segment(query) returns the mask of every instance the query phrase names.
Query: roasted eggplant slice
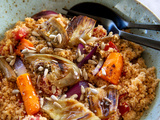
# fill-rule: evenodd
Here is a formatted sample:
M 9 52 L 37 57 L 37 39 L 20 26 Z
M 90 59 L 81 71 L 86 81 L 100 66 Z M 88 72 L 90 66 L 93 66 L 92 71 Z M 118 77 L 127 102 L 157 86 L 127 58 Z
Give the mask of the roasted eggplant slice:
M 92 112 L 88 109 L 84 107 L 84 105 L 76 100 L 74 99 L 68 98 L 63 100 L 59 99 L 59 100 L 55 102 L 47 101 L 45 102 L 43 107 L 41 108 L 47 113 L 48 113 L 51 118 L 55 120 L 100 120 L 100 118 L 99 118 Z
M 88 100 L 89 106 L 92 112 L 94 112 L 99 118 L 104 119 L 109 117 L 109 116 L 117 111 L 118 98 L 117 91 L 116 89 L 108 89 L 106 92 L 104 89 L 100 88 L 85 88 L 87 89 L 86 91 L 88 92 L 86 92 Z
M 80 43 L 80 40 L 78 39 L 83 38 L 81 39 L 86 40 L 90 38 L 93 32 L 94 27 L 96 22 L 95 20 L 86 16 L 77 16 L 79 17 L 74 17 L 69 24 L 67 29 L 67 33 L 69 38 L 69 44 L 72 45 L 76 45 Z
M 42 66 L 47 69 L 48 73 L 45 77 L 49 80 L 50 83 L 58 87 L 64 87 L 68 86 L 73 85 L 79 81 L 80 77 L 80 72 L 78 67 L 72 62 L 67 59 L 64 58 L 56 55 L 44 54 L 29 54 L 25 56 L 25 59 L 30 62 L 32 66 L 33 64 L 34 71 L 37 72 L 35 71 L 39 68 L 38 67 Z M 44 71 L 45 73 L 45 70 Z
M 56 18 L 53 17 L 51 18 L 47 21 L 41 24 L 40 27 L 41 25 L 39 32 L 40 30 L 40 34 L 48 41 L 52 43 L 53 47 L 63 48 L 68 42 L 68 38 L 67 33 L 64 27 Z

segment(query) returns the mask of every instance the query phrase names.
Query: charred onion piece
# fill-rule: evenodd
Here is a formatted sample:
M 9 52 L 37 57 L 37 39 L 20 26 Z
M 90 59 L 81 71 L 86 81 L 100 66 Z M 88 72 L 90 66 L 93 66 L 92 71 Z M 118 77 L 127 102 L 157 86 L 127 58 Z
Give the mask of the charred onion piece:
M 66 94 L 68 98 L 75 94 L 79 95 L 78 96 L 77 100 L 79 100 L 82 93 L 81 92 L 81 86 L 83 86 L 85 88 L 89 87 L 89 85 L 87 81 L 79 81 L 79 82 L 72 86 L 66 93 Z
M 79 49 L 81 53 L 81 54 L 85 54 L 86 50 L 85 52 L 85 48 L 83 44 L 81 42 L 78 46 L 77 51 L 77 53 Z
M 92 72 L 93 75 L 96 75 L 100 70 L 104 62 L 104 61 L 101 57 L 97 65 L 93 71 Z
M 93 90 L 95 90 L 99 93 L 97 94 L 92 93 L 92 89 L 91 91 L 92 88 L 86 88 L 87 92 L 86 91 L 89 104 L 89 108 L 92 109 L 90 110 L 94 112 L 96 116 L 100 117 L 102 119 L 107 118 L 109 114 L 109 105 L 108 101 L 106 101 L 105 97 L 107 97 L 107 91 L 103 90 L 105 89 L 100 88 L 96 88 Z
M 57 16 L 57 13 L 53 11 L 48 11 L 50 10 L 46 11 L 42 11 L 38 13 L 37 13 L 31 17 L 35 20 L 37 20 L 41 18 L 47 18 L 47 19 L 55 16 L 56 14 Z
M 72 45 L 76 45 L 80 43 L 79 39 L 82 38 L 84 40 L 86 40 L 90 38 L 92 34 L 96 21 L 93 19 L 86 16 L 81 16 L 81 15 L 77 17 L 74 17 L 69 24 L 67 30 L 67 34 L 68 34 L 70 41 L 69 39 L 69 44 Z
M 16 75 L 14 71 L 9 65 L 3 58 L 0 58 L 0 71 L 1 69 L 7 79 L 12 81 L 16 81 L 17 76 Z
M 68 42 L 68 38 L 67 33 L 63 25 L 57 20 L 55 20 L 57 19 L 53 17 L 51 18 L 47 21 L 43 23 L 42 23 L 41 27 L 40 32 L 44 38 L 48 41 L 52 43 L 53 47 L 63 48 Z
M 91 59 L 94 54 L 96 53 L 97 47 L 98 46 L 97 44 L 85 58 L 83 58 L 81 62 L 79 62 L 77 66 L 80 68 L 86 63 L 87 63 L 89 59 Z
M 47 101 L 45 102 L 43 107 L 41 108 L 47 113 L 48 113 L 51 118 L 55 120 L 70 120 L 68 119 L 73 120 L 100 120 L 100 118 L 98 118 L 95 114 L 85 107 L 84 106 L 83 104 L 74 99 L 69 98 L 62 100 L 60 99 L 56 102 Z
M 51 71 L 51 73 L 52 75 L 52 72 L 54 73 L 53 75 L 59 74 L 58 75 L 61 77 L 58 79 L 59 78 L 55 79 L 50 79 L 50 77 L 48 77 L 50 74 L 47 75 L 48 80 L 53 84 L 58 87 L 64 87 L 68 86 L 73 85 L 79 81 L 80 77 L 80 72 L 78 67 L 72 62 L 67 59 L 64 58 L 56 55 L 44 54 L 29 54 L 25 56 L 25 59 L 29 61 L 29 63 L 33 64 L 34 65 L 38 61 L 45 62 L 45 61 L 51 64 L 53 63 L 52 60 L 56 61 L 58 62 L 53 64 L 58 64 L 63 72 L 65 71 L 65 75 L 64 75 L 57 73 L 56 72 L 56 71 Z M 63 66 L 65 66 L 65 70 L 63 70 Z
M 20 58 L 16 58 L 16 61 L 14 65 L 15 71 L 16 69 L 17 76 L 19 76 L 23 74 L 27 73 L 26 67 L 24 65 L 21 59 Z

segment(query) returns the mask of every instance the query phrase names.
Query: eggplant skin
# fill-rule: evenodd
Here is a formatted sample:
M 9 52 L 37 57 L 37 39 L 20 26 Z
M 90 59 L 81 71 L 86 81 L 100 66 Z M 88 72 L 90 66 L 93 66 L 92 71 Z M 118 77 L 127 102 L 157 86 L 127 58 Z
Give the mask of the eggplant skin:
M 67 28 L 67 32 L 69 39 L 69 44 L 72 45 L 76 45 L 80 43 L 79 38 L 81 38 L 85 40 L 89 39 L 89 36 L 90 38 L 93 32 L 94 26 L 95 28 L 96 21 L 93 19 L 86 16 L 81 16 L 81 15 L 76 17 L 73 17 L 73 18 L 69 24 Z

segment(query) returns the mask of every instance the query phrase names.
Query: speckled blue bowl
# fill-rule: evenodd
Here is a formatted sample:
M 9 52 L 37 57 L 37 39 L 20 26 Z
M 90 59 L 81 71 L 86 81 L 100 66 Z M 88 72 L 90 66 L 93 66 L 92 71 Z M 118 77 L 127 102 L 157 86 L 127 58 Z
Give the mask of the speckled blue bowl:
M 19 20 L 24 20 L 25 17 L 31 16 L 36 13 L 40 11 L 45 9 L 49 10 L 53 10 L 57 12 L 64 12 L 62 13 L 66 12 L 62 10 L 63 6 L 69 8 L 78 3 L 83 2 L 89 1 L 96 2 L 103 4 L 112 9 L 124 17 L 124 19 L 136 22 L 145 23 L 155 23 L 153 24 L 160 23 L 160 22 L 152 13 L 140 4 L 137 2 L 133 0 L 5 0 L 0 2 L 0 27 L 1 25 L 0 34 L 0 38 L 3 38 L 4 36 L 5 31 L 9 29 Z M 159 63 L 160 57 L 160 52 L 147 47 L 143 47 L 145 48 L 145 52 L 143 53 L 143 57 L 145 58 L 147 66 L 149 67 L 154 66 L 157 68 L 157 77 L 160 78 L 160 61 Z M 151 105 L 149 110 L 145 112 L 145 113 L 141 119 L 144 120 L 159 120 L 160 118 L 160 87 L 158 87 L 157 90 L 156 94 L 156 98 Z M 152 37 L 150 38 L 160 39 L 160 33 L 155 31 L 134 30 L 131 31 L 134 33 L 139 34 L 145 36 Z

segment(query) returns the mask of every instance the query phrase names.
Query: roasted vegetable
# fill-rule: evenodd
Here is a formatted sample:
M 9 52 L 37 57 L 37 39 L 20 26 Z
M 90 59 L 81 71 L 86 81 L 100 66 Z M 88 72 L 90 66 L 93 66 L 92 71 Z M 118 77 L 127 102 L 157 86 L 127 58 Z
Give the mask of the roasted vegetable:
M 31 82 L 31 79 L 29 74 L 27 73 L 20 75 L 17 79 L 17 85 L 19 89 L 22 96 L 22 97 L 24 104 L 27 114 L 32 115 L 36 113 L 40 110 L 40 105 L 38 96 L 37 96 L 34 88 Z
M 37 96 L 34 88 L 32 84 L 32 82 L 30 76 L 27 72 L 26 68 L 20 58 L 17 58 L 15 64 L 15 69 L 17 72 L 18 77 L 17 78 L 17 85 L 20 91 L 24 104 L 27 114 L 32 115 L 36 113 L 40 110 L 40 105 L 38 96 Z
M 121 116 L 125 115 L 124 114 L 129 112 L 130 110 L 130 106 L 125 102 L 121 103 L 118 105 L 119 112 L 121 113 Z
M 68 98 L 63 100 L 60 99 L 56 102 L 52 103 L 54 102 L 49 101 L 45 102 L 43 107 L 41 108 L 47 113 L 48 113 L 51 118 L 55 120 L 100 120 L 100 118 L 99 118 L 92 112 L 86 108 L 85 108 L 83 104 L 74 99 Z
M 57 47 L 62 48 L 66 45 L 67 45 L 68 41 L 68 38 L 67 33 L 64 27 L 56 18 L 53 17 L 51 18 L 47 21 L 41 24 L 40 30 L 39 30 L 41 35 L 48 41 L 52 43 L 53 47 Z
M 77 94 L 78 95 L 77 100 L 79 100 L 82 93 L 81 90 L 81 86 L 83 86 L 85 88 L 89 87 L 89 85 L 87 81 L 81 81 L 77 83 L 70 88 L 66 93 L 66 94 L 68 98 L 75 94 Z
M 128 103 L 124 102 L 121 102 L 121 99 L 125 97 L 127 94 L 128 93 L 123 93 L 125 94 L 121 94 L 119 97 L 118 107 L 119 111 L 119 112 L 121 115 L 122 116 L 126 113 L 128 113 L 131 109 Z
M 110 87 L 108 89 L 108 98 L 111 102 L 111 104 L 109 106 L 109 114 L 112 114 L 116 112 L 117 111 L 118 103 L 118 99 L 119 97 L 117 89 Z
M 16 47 L 15 51 L 16 55 L 23 56 L 23 53 L 22 55 L 21 51 L 26 48 L 33 47 L 33 43 L 28 40 L 23 38 L 23 40 L 22 38 Z
M 64 87 L 68 86 L 73 85 L 79 81 L 80 77 L 80 72 L 78 67 L 72 62 L 66 59 L 56 55 L 44 54 L 30 54 L 25 56 L 25 59 L 29 61 L 29 63 L 31 63 L 35 68 L 35 72 L 37 68 L 38 67 L 35 67 L 40 61 L 40 65 L 45 65 L 46 62 L 48 64 L 45 66 L 51 66 L 47 69 L 49 70 L 50 69 L 50 71 L 48 71 L 48 73 L 46 77 L 49 81 L 52 84 L 59 87 Z
M 14 35 L 16 40 L 20 40 L 24 38 L 28 35 L 29 31 L 27 27 L 21 27 L 23 28 L 18 28 L 18 30 L 14 31 L 13 32 Z
M 86 50 L 85 52 L 85 47 L 81 42 L 78 46 L 77 50 L 77 54 L 79 50 L 81 53 L 81 54 L 85 54 Z
M 90 38 L 93 32 L 94 27 L 96 22 L 95 20 L 86 16 L 77 16 L 79 17 L 74 17 L 69 24 L 67 29 L 67 33 L 69 37 L 70 41 L 69 39 L 69 44 L 72 45 L 76 45 L 80 43 L 80 40 L 78 39 L 83 38 L 81 39 L 86 40 Z
M 17 57 L 14 65 L 15 71 L 16 69 L 17 76 L 19 76 L 25 73 L 27 73 L 27 72 L 26 68 L 21 59 Z
M 123 66 L 123 59 L 121 54 L 117 52 L 112 52 L 114 53 L 110 53 L 103 65 L 100 71 L 99 71 L 97 75 L 103 79 L 107 81 L 117 85 L 120 77 L 121 75 L 122 70 Z
M 81 62 L 79 62 L 77 66 L 80 68 L 86 63 L 87 63 L 89 59 L 91 59 L 94 54 L 95 54 L 97 49 L 97 44 L 85 58 L 83 58 Z
M 96 115 L 102 119 L 106 118 L 109 114 L 109 106 L 108 101 L 105 100 L 105 97 L 107 97 L 107 93 L 104 89 L 98 88 L 93 89 L 91 88 L 86 88 L 87 92 L 86 91 L 89 104 L 89 109 L 90 107 L 91 111 L 95 113 L 95 115 Z M 95 94 L 91 91 L 95 90 L 99 93 Z
M 119 51 L 117 47 L 114 43 L 110 41 L 105 47 L 104 50 L 106 51 L 110 49 L 108 48 L 112 48 L 115 49 L 118 53 Z
M 57 16 L 57 13 L 53 11 L 50 11 L 46 10 L 48 11 L 42 11 L 38 13 L 37 13 L 31 17 L 36 20 L 37 20 L 41 18 L 50 18 L 55 16 L 56 14 Z
M 9 65 L 3 58 L 0 58 L 0 71 L 1 69 L 7 79 L 12 81 L 16 81 L 16 77 L 17 77 L 14 71 Z
M 101 58 L 100 58 L 98 63 L 94 70 L 92 72 L 93 75 L 96 75 L 100 70 L 104 62 L 105 61 Z
M 86 88 L 87 92 L 86 92 L 89 104 L 89 107 L 95 114 L 96 115 L 102 119 L 108 118 L 111 115 L 117 111 L 118 101 L 118 97 L 117 90 L 115 89 L 109 88 L 106 92 L 104 89 L 100 88 Z

